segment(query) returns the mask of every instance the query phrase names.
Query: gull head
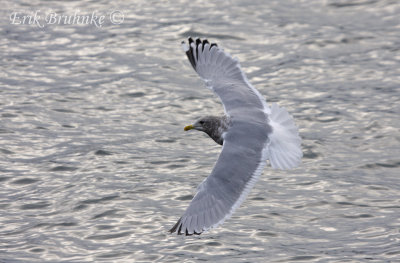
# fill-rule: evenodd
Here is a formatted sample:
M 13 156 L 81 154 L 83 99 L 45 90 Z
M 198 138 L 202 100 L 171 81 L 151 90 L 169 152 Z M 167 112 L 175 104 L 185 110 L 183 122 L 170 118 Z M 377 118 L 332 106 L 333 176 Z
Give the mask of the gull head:
M 212 132 L 221 125 L 221 119 L 220 117 L 212 116 L 204 116 L 206 117 L 202 117 L 195 121 L 195 123 L 184 127 L 184 130 L 187 131 L 193 129 L 200 131 L 202 131 L 208 134 Z
M 194 129 L 200 131 L 206 132 L 206 131 L 210 130 L 213 122 L 211 118 L 208 116 L 204 117 L 203 117 L 197 120 L 195 123 L 184 127 L 185 132 L 186 131 Z
M 223 142 L 222 133 L 226 131 L 228 125 L 226 118 L 227 117 L 206 116 L 199 119 L 193 124 L 184 127 L 184 131 L 192 130 L 192 129 L 204 132 L 210 136 L 217 143 L 222 145 Z

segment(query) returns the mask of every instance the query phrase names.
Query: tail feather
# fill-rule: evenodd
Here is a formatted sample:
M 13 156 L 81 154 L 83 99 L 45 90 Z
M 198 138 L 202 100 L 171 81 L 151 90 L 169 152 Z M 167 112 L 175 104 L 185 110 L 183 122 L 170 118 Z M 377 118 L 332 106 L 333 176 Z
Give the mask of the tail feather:
M 293 118 L 289 114 L 284 108 L 280 108 L 277 104 L 273 104 L 271 108 L 271 112 L 269 116 L 269 123 L 272 128 L 272 132 L 270 135 L 270 142 L 268 146 L 269 158 L 272 168 L 277 169 L 291 169 L 297 167 L 301 163 L 301 159 L 303 155 L 301 149 L 301 139 L 298 132 L 298 129 L 295 124 Z

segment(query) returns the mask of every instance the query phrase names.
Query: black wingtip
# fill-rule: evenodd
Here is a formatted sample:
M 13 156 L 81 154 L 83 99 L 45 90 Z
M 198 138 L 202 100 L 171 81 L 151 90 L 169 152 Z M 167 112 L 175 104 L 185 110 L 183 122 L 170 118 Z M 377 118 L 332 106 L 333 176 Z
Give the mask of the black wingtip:
M 196 48 L 200 43 L 201 45 L 201 39 L 200 38 L 196 38 Z
M 191 64 L 194 69 L 196 68 L 196 64 L 192 48 L 191 44 L 194 42 L 192 38 L 190 36 L 188 39 L 189 44 L 188 45 L 188 50 L 186 52 L 187 57 Z M 184 41 L 183 42 L 184 44 Z
M 207 39 L 204 39 L 203 42 L 200 38 L 196 37 L 194 41 L 192 37 L 189 37 L 188 40 L 188 45 L 189 49 L 186 52 L 186 54 L 193 68 L 196 70 L 196 61 L 198 58 L 199 52 L 197 52 L 198 48 L 199 45 L 202 44 L 202 51 L 204 51 L 204 48 L 206 44 L 209 44 L 209 49 L 211 50 L 212 47 L 217 47 L 219 46 L 215 43 L 211 43 L 211 45 Z M 194 54 L 196 53 L 197 55 L 197 56 L 195 60 Z M 194 49 L 195 47 L 196 51 L 195 53 L 193 49 Z M 182 45 L 183 44 L 186 42 L 182 41 Z M 194 47 L 193 46 L 192 48 L 192 43 L 194 43 Z
M 181 217 L 177 222 L 169 231 L 171 233 L 177 232 L 176 231 L 177 228 L 181 222 Z
M 207 39 L 204 39 L 202 43 L 202 51 L 204 51 L 204 48 L 206 44 L 210 44 L 209 43 Z
M 203 232 L 197 233 L 195 230 L 192 234 L 188 233 L 188 230 L 186 229 L 185 234 L 185 236 L 199 235 Z
M 193 234 L 188 233 L 188 232 L 187 228 L 183 233 L 182 230 L 181 218 L 182 219 L 181 217 L 177 222 L 168 232 L 172 234 L 172 233 L 177 232 L 178 235 L 182 235 L 184 234 L 186 236 L 196 235 L 200 235 L 202 232 L 199 233 L 195 231 L 194 232 Z

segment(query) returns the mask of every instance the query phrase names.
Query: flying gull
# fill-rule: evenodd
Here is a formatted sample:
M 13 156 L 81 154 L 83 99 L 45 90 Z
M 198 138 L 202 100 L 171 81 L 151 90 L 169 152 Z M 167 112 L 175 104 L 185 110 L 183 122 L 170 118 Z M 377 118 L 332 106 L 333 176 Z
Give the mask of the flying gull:
M 289 169 L 297 167 L 300 163 L 302 158 L 301 139 L 293 119 L 285 109 L 273 103 L 270 108 L 263 97 L 250 83 L 240 67 L 238 59 L 233 58 L 216 44 L 204 40 L 188 38 L 188 44 L 182 42 L 183 48 L 193 68 L 204 81 L 207 88 L 213 91 L 221 100 L 225 111 L 224 117 L 206 116 L 199 119 L 193 124 L 185 127 L 185 131 L 193 129 L 205 132 L 217 143 L 222 145 L 222 151 L 210 175 L 198 186 L 196 194 L 184 214 L 172 228 L 169 232 L 186 235 L 199 234 L 223 223 L 235 210 L 242 203 L 262 172 L 267 160 L 274 169 Z

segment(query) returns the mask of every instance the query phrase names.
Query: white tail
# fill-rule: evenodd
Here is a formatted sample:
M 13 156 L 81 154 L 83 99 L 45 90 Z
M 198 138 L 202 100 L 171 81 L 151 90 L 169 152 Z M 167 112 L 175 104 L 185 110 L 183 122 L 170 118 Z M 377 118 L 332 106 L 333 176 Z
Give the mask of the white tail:
M 280 108 L 277 104 L 272 104 L 271 111 L 269 118 L 269 123 L 272 127 L 272 132 L 269 137 L 271 142 L 267 145 L 269 158 L 272 168 L 277 169 L 289 169 L 297 167 L 301 163 L 301 159 L 303 155 L 301 149 L 301 139 L 299 135 L 298 130 L 291 115 L 284 108 Z

